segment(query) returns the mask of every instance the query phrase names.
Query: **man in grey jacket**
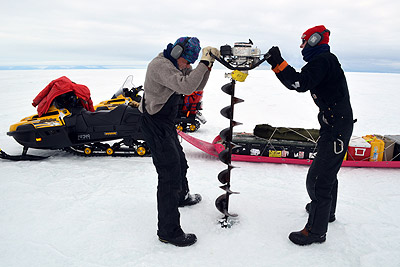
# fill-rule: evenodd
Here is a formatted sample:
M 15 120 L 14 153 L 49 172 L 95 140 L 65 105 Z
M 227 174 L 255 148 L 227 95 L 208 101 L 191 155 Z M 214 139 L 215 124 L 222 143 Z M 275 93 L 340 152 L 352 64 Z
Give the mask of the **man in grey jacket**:
M 201 196 L 197 194 L 190 194 L 186 176 L 188 165 L 182 148 L 179 142 L 174 122 L 178 111 L 178 102 L 181 95 L 188 95 L 196 91 L 203 90 L 208 80 L 214 59 L 209 53 L 219 56 L 219 50 L 211 47 L 203 48 L 201 60 L 197 67 L 193 69 L 190 65 L 197 60 L 200 50 L 200 41 L 195 37 L 181 37 L 173 44 L 168 44 L 167 48 L 150 62 L 147 68 L 144 86 L 144 94 L 139 109 L 143 113 L 141 119 L 141 127 L 145 140 L 149 147 L 158 176 L 157 198 L 158 220 L 158 236 L 160 241 L 178 246 L 190 246 L 198 240 L 194 234 L 185 234 L 180 225 L 180 214 L 177 208 L 196 204 L 201 201 Z

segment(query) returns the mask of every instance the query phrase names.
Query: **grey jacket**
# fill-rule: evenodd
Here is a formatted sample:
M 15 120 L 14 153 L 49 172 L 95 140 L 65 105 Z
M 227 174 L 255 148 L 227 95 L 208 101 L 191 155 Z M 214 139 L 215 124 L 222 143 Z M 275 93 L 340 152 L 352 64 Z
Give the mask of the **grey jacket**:
M 183 71 L 178 70 L 172 63 L 172 62 L 163 56 L 162 52 L 148 64 L 144 85 L 144 94 L 146 109 L 149 114 L 153 115 L 160 111 L 172 94 L 176 93 L 188 95 L 196 91 L 203 90 L 208 80 L 210 73 L 209 69 L 205 64 L 201 63 L 194 69 L 186 69 Z M 143 98 L 138 109 L 143 113 Z

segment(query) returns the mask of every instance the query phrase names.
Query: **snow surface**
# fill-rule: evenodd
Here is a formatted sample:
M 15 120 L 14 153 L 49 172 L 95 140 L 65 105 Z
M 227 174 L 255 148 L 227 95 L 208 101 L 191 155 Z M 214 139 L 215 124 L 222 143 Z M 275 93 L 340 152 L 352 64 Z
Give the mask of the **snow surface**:
M 217 222 L 221 215 L 214 206 L 215 199 L 224 192 L 219 187 L 217 175 L 225 165 L 183 141 L 183 145 L 190 167 L 188 175 L 192 193 L 202 193 L 203 200 L 199 205 L 180 209 L 182 229 L 198 235 L 198 242 L 191 247 L 181 248 L 159 242 L 156 235 L 156 173 L 150 158 L 84 158 L 57 151 L 29 150 L 33 154 L 52 156 L 40 162 L 18 162 L 0 161 L 0 266 L 274 266 L 400 266 L 400 169 L 376 169 L 342 168 L 339 174 L 339 195 L 336 221 L 330 224 L 326 243 L 299 248 L 286 238 L 291 231 L 302 229 L 308 218 L 303 206 L 309 201 L 304 184 L 308 166 L 282 165 L 238 162 L 232 173 L 231 189 L 242 193 L 230 197 L 230 211 L 239 214 L 239 222 L 229 229 L 222 229 Z M 133 74 L 136 85 L 143 84 L 145 70 L 31 70 L 27 71 L 0 71 L 0 147 L 10 154 L 21 154 L 21 146 L 6 134 L 10 125 L 37 111 L 31 106 L 32 99 L 52 80 L 64 75 L 90 88 L 94 104 L 109 99 L 122 84 L 128 75 Z M 235 120 L 245 123 L 234 130 L 251 132 L 256 124 L 267 123 L 276 126 L 318 128 L 317 111 L 308 93 L 300 94 L 285 89 L 271 72 L 264 69 L 252 70 L 246 82 L 236 84 L 237 95 L 246 101 L 235 106 Z M 398 89 L 400 82 L 400 74 L 347 73 L 354 112 L 358 121 L 355 125 L 354 135 L 377 134 L 400 134 L 399 123 Z M 211 142 L 222 128 L 228 127 L 228 121 L 219 114 L 220 109 L 229 104 L 229 97 L 220 90 L 221 86 L 230 81 L 224 77 L 225 70 L 215 70 L 212 73 L 204 94 L 204 114 L 208 121 L 194 136 Z

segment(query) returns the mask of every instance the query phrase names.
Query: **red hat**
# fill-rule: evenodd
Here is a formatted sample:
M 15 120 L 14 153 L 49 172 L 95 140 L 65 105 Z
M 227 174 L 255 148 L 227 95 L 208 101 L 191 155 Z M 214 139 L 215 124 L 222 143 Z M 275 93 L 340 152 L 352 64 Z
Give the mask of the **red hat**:
M 308 41 L 312 34 L 316 33 L 317 32 L 321 33 L 326 30 L 327 30 L 327 31 L 323 33 L 323 39 L 317 44 L 319 45 L 324 44 L 328 44 L 329 42 L 329 36 L 330 32 L 328 31 L 324 25 L 320 25 L 311 28 L 304 32 L 301 38 L 302 39 Z

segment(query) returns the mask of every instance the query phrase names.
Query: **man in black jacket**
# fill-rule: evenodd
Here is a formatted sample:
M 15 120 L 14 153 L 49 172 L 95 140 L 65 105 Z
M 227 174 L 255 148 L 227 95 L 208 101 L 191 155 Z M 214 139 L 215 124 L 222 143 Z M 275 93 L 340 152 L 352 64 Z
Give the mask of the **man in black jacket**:
M 319 108 L 318 118 L 320 125 L 320 137 L 317 144 L 317 154 L 307 174 L 306 186 L 311 202 L 306 205 L 306 209 L 309 214 L 308 221 L 303 230 L 290 233 L 289 238 L 292 242 L 298 245 L 308 245 L 314 243 L 321 243 L 325 241 L 329 222 L 333 222 L 335 218 L 338 182 L 337 175 L 343 161 L 353 129 L 353 116 L 347 84 L 345 76 L 337 57 L 330 52 L 329 39 L 330 31 L 321 25 L 308 29 L 302 36 L 302 55 L 307 64 L 298 72 L 283 59 L 278 47 L 272 47 L 269 51 L 271 57 L 267 60 L 278 78 L 288 89 L 303 92 L 309 91 L 315 103 Z

